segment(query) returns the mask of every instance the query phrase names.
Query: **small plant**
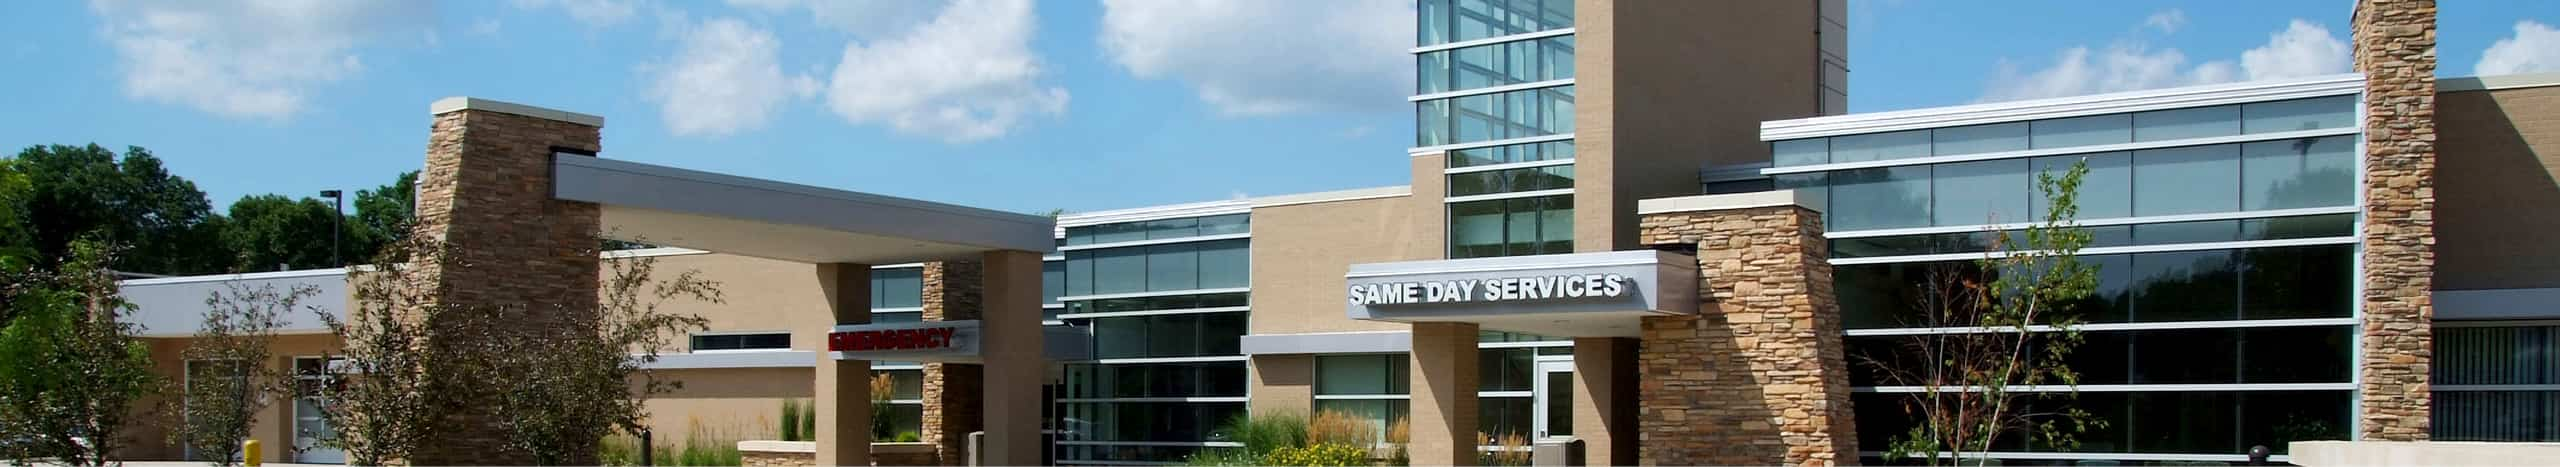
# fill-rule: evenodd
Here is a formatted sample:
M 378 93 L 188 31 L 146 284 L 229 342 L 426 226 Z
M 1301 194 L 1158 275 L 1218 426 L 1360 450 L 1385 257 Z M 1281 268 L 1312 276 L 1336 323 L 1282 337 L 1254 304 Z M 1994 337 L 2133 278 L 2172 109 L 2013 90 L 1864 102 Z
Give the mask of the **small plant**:
M 801 431 L 801 403 L 796 399 L 784 399 L 781 403 L 781 410 L 778 434 L 782 441 L 808 441 L 807 433 Z
M 895 389 L 895 379 L 888 373 L 875 373 L 869 381 L 871 414 L 872 440 L 892 439 L 896 428 L 892 418 L 894 412 L 891 400 Z
M 1325 442 L 1302 447 L 1295 447 L 1278 449 L 1262 457 L 1260 464 L 1277 466 L 1369 466 L 1369 448 L 1345 444 Z
M 1410 465 L 1410 455 L 1407 447 L 1410 441 L 1410 420 L 1405 418 L 1397 418 L 1390 424 L 1385 435 L 1386 441 L 1392 445 L 1392 451 L 1387 461 L 1389 465 L 1402 466 Z
M 908 443 L 909 442 L 921 442 L 921 434 L 915 431 L 902 431 L 894 438 L 896 442 Z
M 1366 447 L 1376 446 L 1380 439 L 1379 428 L 1368 419 L 1346 412 L 1331 410 L 1317 412 L 1308 422 L 1308 439 L 1315 444 L 1339 444 L 1351 446 Z
M 1306 446 L 1309 438 L 1309 426 L 1305 417 L 1296 412 L 1282 411 L 1269 411 L 1258 414 L 1236 416 L 1212 434 L 1214 439 L 1239 443 L 1242 447 L 1216 448 L 1203 448 L 1185 460 L 1189 465 L 1260 465 L 1266 463 L 1266 457 L 1275 451 Z

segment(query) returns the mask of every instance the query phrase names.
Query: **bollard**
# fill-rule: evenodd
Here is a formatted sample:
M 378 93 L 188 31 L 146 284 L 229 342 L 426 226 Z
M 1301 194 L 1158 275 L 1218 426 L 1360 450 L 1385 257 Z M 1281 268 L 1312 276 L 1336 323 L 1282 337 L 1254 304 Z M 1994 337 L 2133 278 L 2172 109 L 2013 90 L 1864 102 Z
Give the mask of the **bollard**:
M 639 434 L 639 465 L 644 466 L 654 466 L 652 455 L 652 430 L 644 427 Z
M 2271 456 L 2271 450 L 2263 445 L 2255 445 L 2250 448 L 2247 454 L 2249 459 L 2247 465 L 2257 466 L 2270 465 L 2269 460 Z
M 262 463 L 262 446 L 261 442 L 255 439 L 249 439 L 243 442 L 243 459 L 246 466 L 253 467 L 259 467 Z

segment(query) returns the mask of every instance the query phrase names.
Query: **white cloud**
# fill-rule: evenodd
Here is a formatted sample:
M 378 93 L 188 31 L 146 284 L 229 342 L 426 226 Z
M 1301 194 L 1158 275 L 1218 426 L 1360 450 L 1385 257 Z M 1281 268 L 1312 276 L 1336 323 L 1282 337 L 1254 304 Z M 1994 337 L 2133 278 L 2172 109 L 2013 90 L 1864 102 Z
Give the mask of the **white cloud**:
M 2188 22 L 2187 18 L 2182 9 L 2173 8 L 2155 13 L 2146 18 L 2143 23 L 2144 27 L 2155 29 L 2164 34 L 2174 34 Z
M 514 5 L 518 8 L 531 10 L 556 7 L 562 10 L 577 22 L 592 27 L 601 27 L 617 25 L 634 17 L 638 12 L 638 8 L 631 0 L 514 0 Z
M 466 35 L 477 37 L 495 37 L 503 30 L 503 23 L 498 18 L 481 18 L 475 20 L 465 31 Z
M 1193 86 L 1200 98 L 1229 115 L 1273 114 L 1317 110 L 1388 108 L 1401 105 L 1413 82 L 1413 58 L 1407 51 L 1414 36 L 1413 7 L 1410 0 L 1328 0 L 1321 2 L 1283 2 L 1232 0 L 1166 1 L 1138 0 L 1104 0 L 1104 16 L 1099 39 L 1111 59 L 1140 78 L 1180 80 Z
M 2514 25 L 2515 35 L 2495 42 L 2484 51 L 2473 72 L 2474 76 L 2481 76 L 2560 71 L 2560 31 L 2539 22 L 2524 20 Z
M 95 0 L 90 6 L 104 21 L 102 33 L 117 54 L 125 93 L 133 98 L 183 105 L 223 116 L 281 119 L 304 109 L 308 93 L 322 85 L 353 77 L 364 69 L 356 47 L 375 37 L 414 37 L 401 32 L 418 30 L 433 19 L 424 6 L 383 0 L 311 1 L 272 0 L 220 1 Z
M 902 133 L 934 136 L 949 142 L 977 141 L 1002 136 L 1021 124 L 1027 116 L 1063 114 L 1070 98 L 1065 89 L 1041 83 L 1044 67 L 1029 45 L 1036 25 L 1032 3 L 1027 0 L 962 0 L 951 3 L 930 20 L 898 36 L 847 45 L 825 91 L 829 108 L 854 124 L 885 124 Z
M 723 136 L 763 126 L 777 107 L 796 95 L 807 96 L 817 87 L 812 77 L 785 75 L 778 61 L 780 43 L 774 35 L 733 18 L 722 18 L 686 26 L 674 55 L 651 67 L 652 82 L 646 94 L 660 105 L 660 114 L 671 131 L 679 135 Z
M 805 9 L 817 24 L 859 36 L 868 37 L 899 32 L 928 20 L 950 4 L 944 0 L 727 0 L 731 6 L 779 13 Z
M 2349 45 L 2320 25 L 2296 18 L 2283 30 L 2270 34 L 2268 43 L 2243 52 L 2237 61 L 2215 60 L 2189 66 L 2188 56 L 2176 49 L 2153 49 L 2141 42 L 2121 42 L 2099 51 L 2086 46 L 2069 47 L 2058 54 L 2052 67 L 2022 72 L 2016 64 L 2003 60 L 1987 87 L 1982 102 L 2069 96 L 2248 80 L 2264 80 L 2347 72 L 2352 67 Z

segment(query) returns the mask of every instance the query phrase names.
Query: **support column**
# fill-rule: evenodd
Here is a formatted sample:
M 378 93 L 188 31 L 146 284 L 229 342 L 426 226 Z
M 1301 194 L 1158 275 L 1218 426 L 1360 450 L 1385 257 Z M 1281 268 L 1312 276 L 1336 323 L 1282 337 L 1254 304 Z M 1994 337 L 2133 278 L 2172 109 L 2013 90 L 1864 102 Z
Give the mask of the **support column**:
M 2362 238 L 2362 324 L 2357 439 L 2379 441 L 2423 441 L 2429 439 L 2431 411 L 2430 375 L 2433 306 L 2431 300 L 2435 236 L 2433 232 L 2435 149 L 2436 1 L 2430 0 L 2360 0 L 2352 17 L 2355 65 L 2365 75 L 2364 234 Z
M 1480 328 L 1475 323 L 1417 323 L 1412 326 L 1409 383 L 1410 438 L 1408 445 L 1411 465 L 1476 465 L 1478 461 L 1478 390 L 1480 386 L 1478 341 Z
M 552 165 L 555 157 L 592 157 L 600 148 L 601 117 L 480 99 L 454 97 L 431 103 L 431 133 L 419 186 L 415 235 L 436 243 L 442 253 L 416 266 L 431 299 L 406 313 L 424 317 L 430 352 L 472 352 L 436 336 L 452 330 L 475 328 L 514 335 L 473 335 L 474 339 L 532 339 L 594 327 L 598 295 L 600 209 L 596 204 L 553 199 Z M 493 395 L 480 381 L 488 376 L 437 366 L 422 369 L 430 375 L 433 409 L 442 413 L 407 462 L 419 465 L 480 464 L 532 464 L 532 457 L 503 448 Z M 563 459 L 570 464 L 594 463 L 590 453 L 570 453 Z
M 982 397 L 984 440 L 980 446 L 978 465 L 1036 465 L 1042 462 L 1040 389 L 1045 381 L 1044 340 L 1041 327 L 1042 262 L 1040 253 L 1004 250 L 983 253 L 982 295 L 984 302 L 981 343 L 984 363 Z
M 816 466 L 867 466 L 871 464 L 870 448 L 872 443 L 870 362 L 866 360 L 838 360 L 822 350 L 818 355 L 814 385 L 816 422 Z M 834 325 L 871 323 L 870 296 L 871 266 L 863 264 L 832 263 L 816 265 L 816 274 L 828 295 Z
M 979 396 L 983 390 L 983 365 L 948 363 L 925 363 L 922 375 L 922 441 L 933 445 L 938 464 L 949 466 L 964 465 L 967 434 L 981 429 L 983 416 Z M 923 269 L 922 319 L 926 321 L 977 320 L 982 317 L 982 266 L 976 261 L 927 262 Z
M 1801 205 L 1791 191 L 1730 195 L 1714 195 L 1645 201 L 1641 234 L 1648 245 L 1695 248 L 1699 264 L 1701 311 L 1693 316 L 1643 317 L 1637 372 L 1641 374 L 1640 463 L 1666 465 L 1828 465 L 1856 463 L 1857 448 L 1839 313 L 1834 297 L 1820 213 Z
M 1636 340 L 1621 338 L 1575 338 L 1574 345 L 1573 436 L 1585 443 L 1585 465 L 1637 465 L 1637 442 Z

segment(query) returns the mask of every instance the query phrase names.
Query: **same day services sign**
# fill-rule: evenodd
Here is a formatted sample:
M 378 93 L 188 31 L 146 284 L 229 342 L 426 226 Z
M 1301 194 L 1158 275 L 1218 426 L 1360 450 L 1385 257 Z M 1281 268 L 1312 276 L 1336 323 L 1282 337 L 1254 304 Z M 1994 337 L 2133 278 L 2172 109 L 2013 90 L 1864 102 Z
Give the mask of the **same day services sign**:
M 1623 275 L 1603 273 L 1429 281 L 1415 281 L 1351 284 L 1348 289 L 1349 304 L 1362 306 L 1418 304 L 1477 303 L 1589 298 L 1617 298 L 1627 295 L 1629 278 Z

